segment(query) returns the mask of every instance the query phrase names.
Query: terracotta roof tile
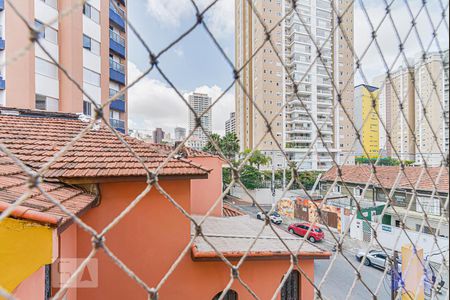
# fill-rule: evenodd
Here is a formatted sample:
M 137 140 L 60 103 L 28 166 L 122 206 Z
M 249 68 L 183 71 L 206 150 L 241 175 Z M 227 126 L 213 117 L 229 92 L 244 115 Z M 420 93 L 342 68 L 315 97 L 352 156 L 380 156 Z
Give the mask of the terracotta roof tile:
M 78 115 L 53 113 L 49 115 L 44 112 L 28 111 L 19 110 L 22 114 L 18 116 L 0 114 L 0 141 L 21 160 L 33 168 L 38 168 L 53 158 L 56 152 L 66 145 L 82 131 L 88 124 L 78 119 Z M 139 162 L 111 131 L 103 126 L 97 126 L 97 128 L 90 131 L 80 139 L 61 157 L 54 163 L 44 175 L 48 178 L 63 178 L 109 176 L 146 176 L 145 170 Z M 167 157 L 167 150 L 158 145 L 149 144 L 127 136 L 122 136 L 142 159 L 150 170 L 154 171 Z M 184 176 L 197 175 L 207 175 L 208 171 L 193 163 L 183 159 L 172 159 L 161 171 L 160 175 Z
M 431 176 L 431 177 L 425 172 L 420 179 L 420 177 L 423 167 L 406 167 L 405 170 L 406 176 L 402 171 L 399 183 L 398 188 L 411 189 L 411 184 L 415 187 L 417 183 L 417 190 L 422 191 L 431 191 L 435 188 L 433 182 L 436 184 L 438 192 L 448 193 L 449 189 L 449 169 L 445 168 L 440 177 L 438 183 L 438 177 L 441 167 L 428 167 L 427 169 Z M 346 165 L 342 167 L 342 177 L 343 181 L 348 183 L 365 184 L 369 181 L 371 170 L 371 166 L 366 165 L 356 166 Z M 376 173 L 379 181 L 375 178 L 373 178 L 371 184 L 375 186 L 380 186 L 380 184 L 386 188 L 392 188 L 400 171 L 400 167 L 396 166 L 376 166 Z M 337 168 L 333 167 L 322 176 L 321 181 L 334 181 L 337 176 L 338 178 Z M 342 180 L 339 177 L 338 182 Z
M 16 209 L 12 212 L 11 216 L 19 218 L 27 219 L 56 226 L 64 226 L 72 219 L 58 207 L 44 196 L 36 188 L 32 193 L 31 197 L 25 201 Z M 28 176 L 4 154 L 0 151 L 0 212 L 6 209 L 28 190 Z M 40 185 L 50 196 L 64 205 L 72 214 L 79 215 L 92 205 L 95 200 L 95 195 L 90 194 L 76 188 L 65 185 L 61 183 L 44 182 Z M 4 170 L 8 170 L 7 174 Z

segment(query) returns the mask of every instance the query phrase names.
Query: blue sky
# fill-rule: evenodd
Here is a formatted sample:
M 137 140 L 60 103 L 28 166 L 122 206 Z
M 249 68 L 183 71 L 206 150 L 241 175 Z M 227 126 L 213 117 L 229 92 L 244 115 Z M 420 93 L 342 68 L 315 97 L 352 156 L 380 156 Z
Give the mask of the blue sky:
M 185 96 L 194 91 L 209 93 L 215 100 L 232 81 L 232 71 L 203 28 L 200 26 L 160 58 L 160 66 Z M 158 73 L 153 72 L 129 92 L 129 111 L 130 127 L 149 130 L 160 127 L 171 133 L 176 126 L 187 127 L 188 117 L 188 109 Z M 157 53 L 169 44 L 196 22 L 195 13 L 190 0 L 134 0 L 128 2 L 129 19 L 152 50 Z M 206 16 L 206 21 L 222 46 L 234 62 L 234 0 L 219 0 L 215 7 Z M 143 46 L 129 30 L 129 79 L 133 79 L 149 66 L 149 58 Z M 359 1 L 355 1 L 355 47 L 358 57 L 364 52 L 371 39 L 371 28 L 363 11 L 360 6 Z M 398 53 L 399 43 L 390 20 L 386 19 L 378 32 L 379 41 L 383 48 L 383 56 L 390 66 Z M 230 112 L 234 111 L 234 88 L 213 109 L 213 130 L 220 133 L 224 132 L 224 123 Z M 382 58 L 373 44 L 362 61 L 364 72 L 370 82 L 376 76 L 385 73 Z M 393 19 L 403 39 L 411 26 L 411 20 L 403 1 L 397 0 L 392 7 Z M 373 23 L 376 27 L 386 12 L 382 1 L 364 0 Z M 426 14 L 422 13 L 417 20 L 420 39 L 427 48 L 431 38 L 432 28 Z M 419 40 L 414 31 L 405 44 L 407 58 L 415 59 L 421 50 Z M 429 1 L 428 7 L 435 26 L 440 18 L 440 8 L 437 1 Z M 443 24 L 439 33 L 439 40 L 442 48 L 448 48 L 448 32 Z M 410 4 L 415 15 L 421 6 L 421 0 L 410 0 Z M 195 0 L 202 9 L 213 0 Z M 355 78 L 355 84 L 364 83 L 358 74 Z M 430 51 L 437 50 L 437 46 L 434 42 Z M 402 57 L 397 64 L 404 62 Z

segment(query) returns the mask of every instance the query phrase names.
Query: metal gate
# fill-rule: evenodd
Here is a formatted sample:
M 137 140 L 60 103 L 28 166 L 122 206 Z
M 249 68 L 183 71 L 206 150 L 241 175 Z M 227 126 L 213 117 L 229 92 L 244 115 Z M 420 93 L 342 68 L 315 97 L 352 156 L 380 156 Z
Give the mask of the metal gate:
M 367 242 L 371 242 L 372 234 L 372 230 L 368 223 L 364 221 L 363 222 L 363 241 Z
M 304 221 L 309 221 L 309 210 L 308 206 L 304 206 L 296 203 L 295 208 L 295 214 L 294 212 L 295 218 L 296 218 L 300 219 Z

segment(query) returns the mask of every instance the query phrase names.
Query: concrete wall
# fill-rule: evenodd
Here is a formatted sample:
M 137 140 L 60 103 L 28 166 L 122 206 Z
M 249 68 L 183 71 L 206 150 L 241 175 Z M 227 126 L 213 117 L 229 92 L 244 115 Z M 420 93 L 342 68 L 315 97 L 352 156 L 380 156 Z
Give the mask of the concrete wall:
M 424 257 L 432 253 L 438 253 L 439 249 L 435 244 L 433 235 L 423 233 L 421 234 L 415 231 L 406 230 L 406 234 L 402 229 L 392 226 L 380 224 L 377 230 L 377 237 L 383 247 L 387 249 L 401 251 L 401 246 L 410 245 L 411 243 L 408 237 L 415 243 L 418 248 L 422 248 L 424 251 Z M 359 240 L 363 240 L 363 220 L 355 220 L 352 224 L 350 229 L 351 237 Z M 447 238 L 437 237 L 437 242 L 441 250 L 447 253 L 447 261 L 448 259 L 448 244 L 449 242 Z M 433 255 L 430 260 L 437 263 L 442 263 L 442 255 Z M 371 223 L 374 229 L 377 223 Z M 400 237 L 397 243 L 397 239 L 400 235 Z

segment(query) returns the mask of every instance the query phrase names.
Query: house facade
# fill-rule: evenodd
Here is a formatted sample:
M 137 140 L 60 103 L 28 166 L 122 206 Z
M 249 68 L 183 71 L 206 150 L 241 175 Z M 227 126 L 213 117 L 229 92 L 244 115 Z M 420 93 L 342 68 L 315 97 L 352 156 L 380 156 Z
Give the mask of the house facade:
M 43 250 L 22 248 L 23 256 L 41 254 L 42 258 L 32 266 L 26 261 L 18 261 L 30 269 L 10 284 L 10 273 L 0 275 L 0 285 L 15 296 L 27 299 L 42 299 L 44 295 L 52 296 L 61 291 L 67 299 L 127 299 L 148 299 L 150 293 L 145 287 L 158 287 L 158 297 L 164 299 L 216 299 L 231 280 L 231 269 L 208 243 L 212 243 L 233 265 L 250 249 L 246 261 L 239 269 L 239 275 L 261 299 L 271 298 L 290 267 L 291 254 L 268 227 L 264 232 L 264 238 L 251 247 L 254 238 L 263 224 L 246 216 L 226 217 L 222 216 L 222 203 L 212 209 L 222 190 L 220 173 L 216 168 L 221 167 L 221 161 L 216 157 L 185 156 L 173 158 L 159 171 L 156 183 L 149 186 L 147 174 L 142 165 L 110 131 L 100 125 L 89 131 L 52 164 L 43 175 L 42 184 L 53 184 L 69 191 L 59 194 L 56 188 L 46 188 L 62 199 L 56 198 L 61 204 L 75 210 L 68 214 L 39 192 L 21 204 L 22 209 L 0 222 L 0 239 L 11 242 L 13 237 L 18 239 L 7 223 L 22 222 L 43 231 Z M 37 170 L 88 125 L 75 115 L 18 110 L 3 109 L 0 115 L 0 143 L 32 170 Z M 283 299 L 294 293 L 296 299 L 314 299 L 314 289 L 305 276 L 314 279 L 314 259 L 328 259 L 330 254 L 280 230 L 279 234 L 291 251 L 298 251 L 299 265 L 303 273 L 292 272 L 279 297 Z M 169 149 L 122 136 L 147 167 L 152 173 L 166 159 Z M 0 189 L 1 212 L 27 190 L 27 176 L 22 173 L 21 190 Z M 236 277 L 228 295 L 241 299 L 253 299 Z M 86 257 L 92 258 L 68 290 L 59 291 Z M 196 236 L 190 215 L 197 223 L 204 219 L 203 215 L 209 210 L 213 211 L 202 225 L 202 237 Z M 0 177 L 0 184 L 6 186 L 11 179 L 11 174 Z M 70 215 L 76 214 L 85 226 L 80 226 Z M 97 239 L 85 228 L 101 234 L 102 239 Z M 2 270 L 11 259 L 0 260 Z M 34 197 L 39 197 L 40 206 L 36 206 Z M 17 268 L 18 262 L 9 265 Z M 7 234 L 2 234 L 2 229 L 6 228 Z
M 418 232 L 422 229 L 423 233 L 435 233 L 440 236 L 448 237 L 448 205 L 445 201 L 448 197 L 449 181 L 449 169 L 445 167 L 433 167 L 425 169 L 421 167 L 405 167 L 404 172 L 397 166 L 376 166 L 376 177 L 371 175 L 371 166 L 342 166 L 342 176 L 339 176 L 335 166 L 322 176 L 320 183 L 320 192 L 324 196 L 328 193 L 341 195 L 347 198 L 350 205 L 356 209 L 356 200 L 360 203 L 361 209 L 357 211 L 359 219 L 366 219 L 388 225 L 400 227 L 404 216 L 407 214 L 405 229 Z M 430 226 L 422 226 L 424 213 L 426 211 Z M 381 219 L 374 218 L 381 215 L 386 205 L 387 206 Z M 366 193 L 362 193 L 366 187 Z

